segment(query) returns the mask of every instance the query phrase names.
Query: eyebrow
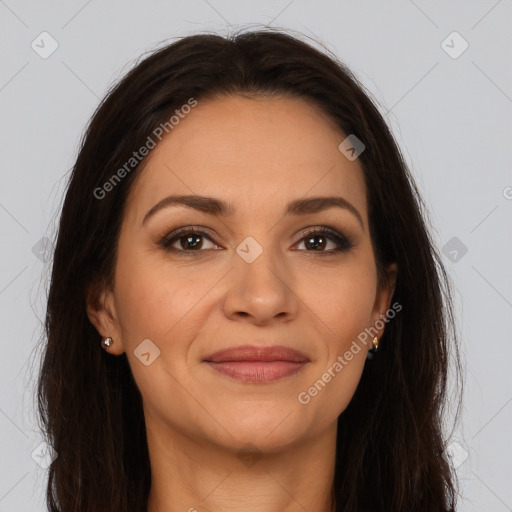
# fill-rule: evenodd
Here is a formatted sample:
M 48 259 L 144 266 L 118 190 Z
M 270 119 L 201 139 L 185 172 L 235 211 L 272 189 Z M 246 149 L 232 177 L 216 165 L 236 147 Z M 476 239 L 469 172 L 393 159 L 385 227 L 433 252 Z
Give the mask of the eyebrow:
M 185 206 L 207 214 L 218 216 L 229 216 L 233 215 L 235 211 L 231 205 L 224 201 L 213 197 L 194 195 L 171 195 L 161 200 L 148 211 L 145 215 L 142 224 L 159 211 L 170 206 Z M 343 198 L 338 196 L 319 196 L 308 198 L 294 200 L 287 205 L 285 211 L 285 215 L 304 215 L 316 213 L 335 207 L 341 208 L 349 211 L 357 218 L 364 231 L 364 226 L 361 214 L 350 202 Z

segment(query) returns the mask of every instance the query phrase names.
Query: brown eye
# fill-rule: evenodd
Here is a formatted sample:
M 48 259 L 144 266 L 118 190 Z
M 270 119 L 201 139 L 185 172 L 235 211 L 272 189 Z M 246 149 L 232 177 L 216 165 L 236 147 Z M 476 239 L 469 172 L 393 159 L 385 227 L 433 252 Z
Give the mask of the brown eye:
M 324 228 L 316 229 L 309 232 L 301 239 L 300 243 L 304 243 L 305 247 L 311 247 L 312 249 L 306 252 L 314 252 L 330 254 L 346 251 L 353 247 L 350 241 L 344 236 L 330 229 Z M 328 250 L 325 250 L 329 242 L 334 242 L 335 247 Z
M 209 235 L 202 231 L 193 229 L 189 228 L 182 228 L 167 235 L 161 240 L 160 245 L 165 249 L 169 251 L 194 252 L 199 252 L 202 250 L 217 247 Z M 210 242 L 215 247 L 204 247 L 204 239 Z
M 186 235 L 178 238 L 177 241 L 181 243 L 181 247 L 179 248 L 186 249 L 190 249 L 197 250 L 201 249 L 203 244 L 202 235 L 196 234 L 189 234 L 191 235 Z
M 189 226 L 174 231 L 162 238 L 160 244 L 166 251 L 182 253 L 197 253 L 217 248 L 219 247 L 206 232 Z M 306 248 L 300 252 L 305 252 L 323 254 L 329 255 L 346 251 L 352 248 L 353 244 L 343 235 L 329 228 L 316 228 L 306 233 L 296 246 L 303 243 Z M 212 244 L 209 248 L 206 244 Z M 329 248 L 329 244 L 335 246 Z

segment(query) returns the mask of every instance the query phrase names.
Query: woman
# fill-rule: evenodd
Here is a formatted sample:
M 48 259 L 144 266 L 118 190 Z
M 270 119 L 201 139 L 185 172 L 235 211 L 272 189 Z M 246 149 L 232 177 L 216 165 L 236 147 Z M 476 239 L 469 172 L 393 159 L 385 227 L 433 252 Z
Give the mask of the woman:
M 67 512 L 188 511 L 442 511 L 455 508 L 455 476 L 448 465 L 441 426 L 451 342 L 457 347 L 448 279 L 423 218 L 424 205 L 391 133 L 364 89 L 342 63 L 288 34 L 265 29 L 228 37 L 202 34 L 184 38 L 157 51 L 139 63 L 108 94 L 91 119 L 69 181 L 55 250 L 46 322 L 47 343 L 38 388 L 39 409 L 47 438 L 57 455 L 49 470 L 47 497 L 49 510 Z

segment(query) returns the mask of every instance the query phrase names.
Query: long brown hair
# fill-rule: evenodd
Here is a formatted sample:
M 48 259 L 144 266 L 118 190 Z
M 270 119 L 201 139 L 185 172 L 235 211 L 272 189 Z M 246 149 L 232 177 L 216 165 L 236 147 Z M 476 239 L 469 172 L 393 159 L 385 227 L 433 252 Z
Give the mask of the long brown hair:
M 322 109 L 345 134 L 355 134 L 367 147 L 359 157 L 367 189 L 370 231 L 380 279 L 387 264 L 397 262 L 398 274 L 393 298 L 403 309 L 386 327 L 376 358 L 366 363 L 360 382 L 348 408 L 339 416 L 333 494 L 338 512 L 372 510 L 395 512 L 440 511 L 455 507 L 456 479 L 445 454 L 446 442 L 442 428 L 447 396 L 450 353 L 456 358 L 455 371 L 460 367 L 450 282 L 427 226 L 427 210 L 391 132 L 365 88 L 337 57 L 281 30 L 264 29 L 241 32 L 227 37 L 206 33 L 185 37 L 154 51 L 134 66 L 108 93 L 91 118 L 70 176 L 60 218 L 47 305 L 44 352 L 38 381 L 37 398 L 43 433 L 58 455 L 49 468 L 47 501 L 50 512 L 145 512 L 151 480 L 141 395 L 133 378 L 125 354 L 114 358 L 99 348 L 100 337 L 86 315 L 86 292 L 93 283 L 113 284 L 117 242 L 127 195 L 147 159 L 125 172 L 108 193 L 97 193 L 147 140 L 149 135 L 192 97 L 197 101 L 222 95 L 288 95 L 300 97 Z

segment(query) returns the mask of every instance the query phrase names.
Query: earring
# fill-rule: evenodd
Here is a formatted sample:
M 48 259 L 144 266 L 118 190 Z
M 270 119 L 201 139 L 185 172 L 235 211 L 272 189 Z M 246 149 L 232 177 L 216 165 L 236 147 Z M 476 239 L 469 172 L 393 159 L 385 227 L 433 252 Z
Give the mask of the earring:
M 373 345 L 372 349 L 369 350 L 367 355 L 367 359 L 372 360 L 370 359 L 374 359 L 376 355 L 376 350 L 377 352 L 378 348 L 379 341 L 377 337 L 374 337 L 372 344 Z
M 108 350 L 113 343 L 113 341 L 111 337 L 106 337 L 102 342 L 102 347 L 106 350 Z

